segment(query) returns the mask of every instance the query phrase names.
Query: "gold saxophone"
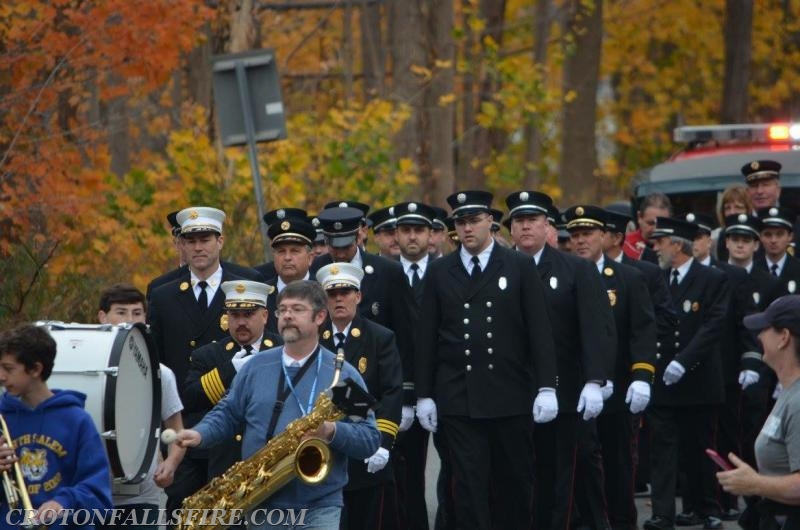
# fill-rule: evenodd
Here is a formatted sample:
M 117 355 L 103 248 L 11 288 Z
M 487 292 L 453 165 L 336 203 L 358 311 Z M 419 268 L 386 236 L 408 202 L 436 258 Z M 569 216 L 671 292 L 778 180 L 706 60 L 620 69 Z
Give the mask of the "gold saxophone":
M 34 517 L 35 512 L 30 499 L 19 462 L 13 464 L 14 477 L 7 471 L 2 472 L 3 487 L 6 500 L 10 510 L 24 509 L 24 519 L 21 527 L 27 529 L 33 529 L 42 527 Z M 10 432 L 3 416 L 0 414 L 0 427 L 2 430 L 2 434 L 8 447 L 15 450 Z
M 207 485 L 183 501 L 182 505 L 184 518 L 180 520 L 179 530 L 215 530 L 228 526 L 221 520 L 228 521 L 232 510 L 250 511 L 296 477 L 309 484 L 321 483 L 329 474 L 331 457 L 329 448 L 325 442 L 317 438 L 302 440 L 306 432 L 317 429 L 324 421 L 335 421 L 344 417 L 344 413 L 335 405 L 327 391 L 319 395 L 310 413 L 289 423 L 284 432 L 274 437 L 262 448 L 247 459 L 237 462 L 222 475 L 215 478 Z M 329 390 L 337 386 L 345 354 L 340 350 L 337 355 L 333 382 Z M 210 515 L 203 520 L 203 510 L 221 509 L 225 515 L 220 519 L 215 520 Z M 186 510 L 199 510 L 192 513 Z M 188 518 L 189 514 L 198 516 Z

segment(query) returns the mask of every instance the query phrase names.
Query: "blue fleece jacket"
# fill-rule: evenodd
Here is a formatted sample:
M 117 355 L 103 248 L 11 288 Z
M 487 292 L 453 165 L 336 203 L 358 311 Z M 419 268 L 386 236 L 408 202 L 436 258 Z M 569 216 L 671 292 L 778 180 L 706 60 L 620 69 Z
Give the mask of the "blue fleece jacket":
M 259 353 L 238 372 L 227 395 L 194 427 L 202 436 L 201 447 L 211 447 L 239 433 L 240 425 L 245 424 L 241 457 L 248 458 L 265 444 L 267 431 L 274 407 L 277 385 L 282 367 L 282 347 Z M 373 455 L 379 449 L 381 437 L 377 429 L 373 412 L 369 411 L 366 421 L 354 421 L 348 418 L 336 422 L 336 432 L 330 444 L 332 459 L 331 471 L 326 480 L 316 485 L 309 485 L 294 479 L 259 507 L 264 509 L 317 508 L 343 505 L 342 491 L 348 480 L 347 469 L 348 457 L 362 460 Z M 315 380 L 316 387 L 312 401 L 333 382 L 335 355 L 324 348 L 320 348 L 321 361 L 318 377 L 316 366 L 311 366 L 295 389 L 295 394 L 289 396 L 277 421 L 275 437 L 284 431 L 288 423 L 304 414 L 299 404 L 306 408 Z M 340 379 L 353 378 L 362 388 L 367 388 L 358 371 L 348 363 L 344 363 Z
M 53 390 L 54 395 L 34 408 L 30 407 L 18 398 L 5 392 L 0 400 L 0 412 L 6 420 L 16 451 L 32 504 L 35 509 L 48 500 L 55 500 L 66 509 L 91 511 L 95 509 L 102 511 L 113 507 L 111 496 L 111 475 L 104 447 L 90 416 L 84 409 L 85 394 L 68 390 Z M 9 518 L 9 508 L 5 498 L 0 511 L 0 528 L 20 528 L 8 522 L 16 522 L 13 512 Z M 79 527 L 68 520 L 62 526 L 60 517 L 52 528 L 66 529 Z M 93 525 L 82 525 L 81 529 L 93 529 Z M 82 522 L 85 516 L 78 512 L 78 521 Z

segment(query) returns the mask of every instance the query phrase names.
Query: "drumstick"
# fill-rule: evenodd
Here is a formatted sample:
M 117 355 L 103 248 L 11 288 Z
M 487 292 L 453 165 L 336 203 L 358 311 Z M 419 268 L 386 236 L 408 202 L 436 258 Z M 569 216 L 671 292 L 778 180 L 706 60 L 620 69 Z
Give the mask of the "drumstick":
M 164 444 L 169 445 L 175 442 L 177 438 L 177 434 L 175 430 L 170 428 L 166 428 L 168 429 L 163 430 L 161 434 L 161 440 Z

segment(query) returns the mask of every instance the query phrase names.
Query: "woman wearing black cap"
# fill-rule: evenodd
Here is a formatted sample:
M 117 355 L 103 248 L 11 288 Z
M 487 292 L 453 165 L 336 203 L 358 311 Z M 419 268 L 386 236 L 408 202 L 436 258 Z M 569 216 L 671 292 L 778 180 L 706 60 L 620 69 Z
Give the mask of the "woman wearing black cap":
M 755 470 L 734 454 L 728 454 L 733 470 L 718 473 L 717 477 L 724 490 L 734 495 L 759 496 L 764 499 L 759 505 L 760 518 L 746 520 L 744 515 L 740 522 L 744 528 L 774 528 L 793 529 L 800 528 L 800 477 L 800 295 L 789 295 L 777 299 L 763 312 L 745 317 L 744 323 L 747 328 L 759 332 L 759 338 L 763 346 L 763 359 L 775 372 L 784 390 L 780 395 L 755 442 L 755 452 L 759 471 Z

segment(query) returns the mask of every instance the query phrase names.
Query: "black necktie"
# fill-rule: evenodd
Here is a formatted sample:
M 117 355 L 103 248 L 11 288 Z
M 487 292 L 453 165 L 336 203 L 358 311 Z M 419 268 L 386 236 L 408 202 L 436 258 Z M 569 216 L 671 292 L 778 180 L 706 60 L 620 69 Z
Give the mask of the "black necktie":
M 197 285 L 199 286 L 201 290 L 198 299 L 198 304 L 202 311 L 205 311 L 208 307 L 208 299 L 206 289 L 209 283 L 204 280 L 201 281 L 199 281 Z
M 772 264 L 771 267 L 771 272 L 774 276 L 778 277 L 779 276 L 778 269 L 778 264 Z
M 472 259 L 473 267 L 471 273 L 471 278 L 473 279 L 477 279 L 479 278 L 481 274 L 481 270 L 480 261 L 478 257 L 473 255 Z
M 251 355 L 254 349 L 252 345 L 245 345 L 243 349 L 245 350 L 245 354 L 244 357 Z
M 419 268 L 418 264 L 415 263 L 411 265 L 412 272 L 413 271 L 411 279 L 411 286 L 414 287 L 419 283 L 420 279 L 418 272 Z
M 672 272 L 672 279 L 670 285 L 671 286 L 673 287 L 678 286 L 679 282 L 679 271 L 675 268 Z
M 337 342 L 335 346 L 337 348 L 342 347 L 344 342 L 345 342 L 345 337 L 344 333 L 340 332 L 338 332 L 334 334 L 337 341 Z

